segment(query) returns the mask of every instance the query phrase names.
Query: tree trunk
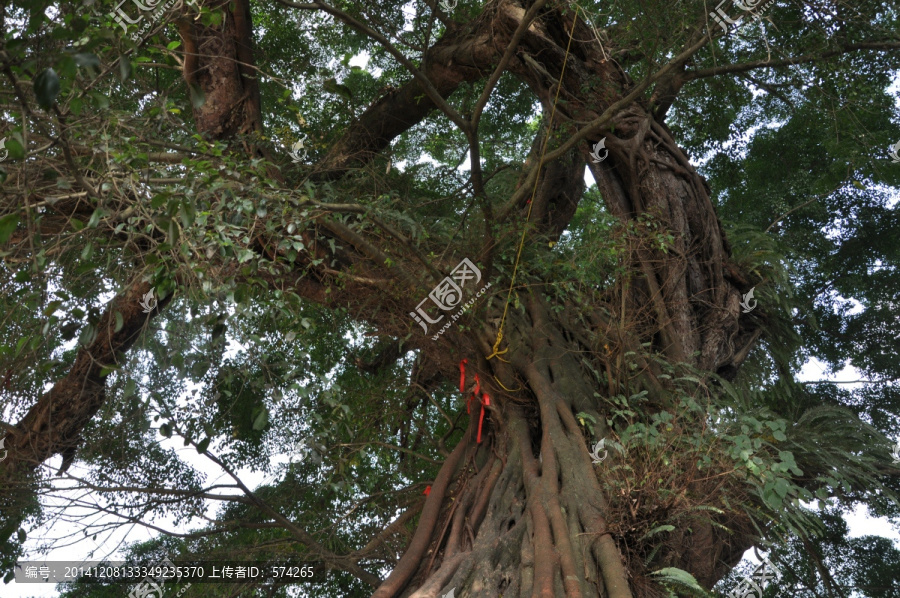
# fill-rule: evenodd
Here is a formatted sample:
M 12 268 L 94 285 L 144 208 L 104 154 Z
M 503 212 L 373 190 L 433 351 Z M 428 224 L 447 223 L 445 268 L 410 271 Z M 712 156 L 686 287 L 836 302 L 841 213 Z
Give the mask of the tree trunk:
M 232 2 L 213 0 L 205 4 L 211 9 L 222 9 L 225 18 L 220 25 L 206 26 L 195 20 L 190 13 L 176 21 L 184 48 L 183 77 L 195 98 L 203 97 L 203 103 L 195 102 L 193 113 L 198 131 L 209 139 L 223 140 L 254 133 L 261 133 L 263 129 L 258 75 L 254 67 L 251 15 L 248 0 L 236 0 Z M 258 146 L 244 141 L 247 154 L 262 154 Z
M 555 143 L 536 138 L 529 164 L 543 164 L 532 196 L 533 179 L 522 179 L 520 192 L 493 215 L 492 227 L 521 227 L 530 202 L 535 234 L 554 240 L 567 228 L 582 196 L 583 165 L 589 164 L 610 214 L 635 227 L 623 266 L 628 275 L 579 320 L 570 304 L 551 311 L 549 299 L 535 292 L 523 297 L 527 313 L 511 312 L 502 322 L 506 353 L 487 361 L 498 328 L 484 324 L 473 338 L 451 330 L 438 342 L 413 338 L 409 342 L 435 370 L 452 377 L 448 348 L 455 346 L 470 360 L 469 385 L 476 370 L 490 398 L 480 444 L 477 440 L 480 406 L 475 402 L 467 434 L 443 465 L 423 508 L 416 533 L 400 562 L 372 598 L 442 597 L 452 590 L 465 597 L 636 597 L 664 595 L 648 573 L 668 566 L 692 572 L 700 584 L 710 588 L 754 541 L 751 523 L 732 513 L 721 517 L 709 511 L 688 512 L 700 502 L 686 497 L 715 495 L 718 483 L 687 468 L 675 481 L 681 499 L 660 505 L 639 493 L 617 494 L 615 467 L 653 471 L 641 456 L 612 454 L 595 466 L 588 453 L 589 441 L 575 416 L 582 412 L 596 417 L 599 437 L 607 437 L 608 398 L 647 389 L 652 409 L 665 410 L 670 392 L 642 350 L 732 377 L 759 333 L 739 312 L 743 281 L 728 262 L 730 252 L 705 184 L 646 101 L 638 99 L 620 106 L 606 126 L 589 140 L 556 159 L 543 161 L 546 152 L 625 98 L 635 87 L 624 71 L 594 40 L 593 31 L 571 11 L 543 7 L 539 19 L 523 30 L 530 5 L 501 0 L 468 24 L 454 24 L 427 52 L 421 69 L 431 89 L 418 77 L 375 102 L 334 145 L 316 169 L 318 176 L 334 180 L 350 167 L 365 164 L 403 132 L 422 120 L 463 82 L 488 78 L 519 31 L 521 42 L 504 67 L 529 86 L 542 103 Z M 323 224 L 344 245 L 360 281 L 393 276 L 403 284 L 377 288 L 388 305 L 407 304 L 415 283 L 383 267 L 389 257 L 409 273 L 409 256 L 390 251 L 342 226 Z M 404 336 L 392 313 L 368 314 L 364 318 L 387 336 Z M 343 288 L 349 306 L 371 292 L 371 287 L 350 279 Z M 222 113 L 197 123 L 202 132 L 233 131 Z M 592 161 L 590 145 L 604 137 L 610 154 L 599 164 Z M 235 77 L 201 82 L 208 97 L 215 96 L 218 83 L 240 89 Z M 675 531 L 646 536 L 655 525 L 677 515 L 681 518 Z M 492 246 L 469 248 L 465 255 L 492 265 Z M 480 321 L 501 319 L 502 303 L 493 302 Z M 628 362 L 635 361 L 642 377 L 631 381 Z
M 445 596 L 452 590 L 464 597 L 666 596 L 648 573 L 668 566 L 684 569 L 708 589 L 736 564 L 755 539 L 752 523 L 720 503 L 727 515 L 693 509 L 720 492 L 719 482 L 688 464 L 676 479 L 682 486 L 652 490 L 680 492 L 680 500 L 643 502 L 640 493 L 619 495 L 613 465 L 654 472 L 641 455 L 610 455 L 603 463 L 593 466 L 588 450 L 589 441 L 575 418 L 581 412 L 595 416 L 601 437 L 607 436 L 608 399 L 646 389 L 652 410 L 669 408 L 670 389 L 657 378 L 659 370 L 641 355 L 655 353 L 702 370 L 733 377 L 759 334 L 754 324 L 741 317 L 739 304 L 744 282 L 729 261 L 730 251 L 705 183 L 645 102 L 638 100 L 622 108 L 592 142 L 605 138 L 610 153 L 600 164 L 592 160 L 590 143 L 580 146 L 582 162 L 590 165 L 608 211 L 636 231 L 629 239 L 624 278 L 585 315 L 587 327 L 566 304 L 557 317 L 537 291 L 524 298 L 528 314 L 508 316 L 502 333 L 508 352 L 489 361 L 473 359 L 477 355 L 491 355 L 496 328 L 482 327 L 476 344 L 456 337 L 491 397 L 490 431 L 479 446 L 473 438 L 475 412 L 465 441 L 444 466 L 428 498 L 416 535 L 403 559 L 372 598 Z M 594 44 L 567 41 L 592 39 L 592 32 L 570 12 L 549 11 L 529 29 L 509 69 L 530 86 L 544 105 L 545 115 L 557 113 L 551 130 L 576 132 L 575 123 L 592 122 L 635 87 L 621 69 Z M 514 205 L 523 213 L 530 199 L 538 233 L 554 239 L 570 220 L 581 171 L 564 157 L 543 167 L 534 196 L 530 179 Z M 491 30 L 495 38 L 509 39 L 526 12 L 513 3 L 499 3 Z M 674 531 L 647 536 L 654 525 L 680 516 Z M 628 361 L 637 362 L 638 388 L 629 388 Z M 483 317 L 501 319 L 502 306 L 495 305 Z M 603 385 L 591 372 L 605 373 Z M 553 281 L 534 281 L 533 289 Z M 445 477 L 454 479 L 445 492 Z
M 617 494 L 622 465 L 637 473 L 646 465 L 641 454 L 620 455 L 613 450 L 596 466 L 589 455 L 590 439 L 575 417 L 582 412 L 596 417 L 599 437 L 608 436 L 606 400 L 614 393 L 649 390 L 649 403 L 664 404 L 667 390 L 647 376 L 631 382 L 616 370 L 624 352 L 640 347 L 620 346 L 601 360 L 586 335 L 592 335 L 609 345 L 617 335 L 616 324 L 595 315 L 594 326 L 583 333 L 563 316 L 556 318 L 537 292 L 526 299 L 527 313 L 508 319 L 508 352 L 503 355 L 509 362 L 471 358 L 491 351 L 487 334 L 471 345 L 465 382 L 467 397 L 476 372 L 491 400 L 480 445 L 476 440 L 480 412 L 475 401 L 465 437 L 444 464 L 429 494 L 416 534 L 401 561 L 372 598 L 438 598 L 455 589 L 456 596 L 520 598 L 535 596 L 565 598 L 596 596 L 623 597 L 666 596 L 647 574 L 662 567 L 677 567 L 692 573 L 702 585 L 709 588 L 736 563 L 753 539 L 750 521 L 703 511 L 682 518 L 674 531 L 644 538 L 650 528 L 683 513 L 687 503 L 673 501 L 660 507 L 660 501 L 644 502 L 642 493 Z M 682 471 L 685 488 L 667 488 L 696 496 L 715 496 L 717 483 L 708 472 Z M 591 370 L 606 372 L 609 385 L 601 384 Z M 665 487 L 648 487 L 640 490 L 654 495 Z M 640 369 L 652 369 L 635 354 Z

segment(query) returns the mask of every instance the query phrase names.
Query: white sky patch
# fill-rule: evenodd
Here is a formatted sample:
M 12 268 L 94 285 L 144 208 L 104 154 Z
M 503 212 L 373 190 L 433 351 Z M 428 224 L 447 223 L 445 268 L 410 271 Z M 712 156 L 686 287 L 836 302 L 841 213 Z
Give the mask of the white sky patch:
M 348 63 L 350 67 L 357 66 L 365 70 L 368 70 L 368 64 L 370 61 L 371 55 L 367 52 L 362 52 L 351 59 Z M 380 77 L 382 73 L 382 69 L 378 68 L 373 68 L 369 73 L 376 79 Z

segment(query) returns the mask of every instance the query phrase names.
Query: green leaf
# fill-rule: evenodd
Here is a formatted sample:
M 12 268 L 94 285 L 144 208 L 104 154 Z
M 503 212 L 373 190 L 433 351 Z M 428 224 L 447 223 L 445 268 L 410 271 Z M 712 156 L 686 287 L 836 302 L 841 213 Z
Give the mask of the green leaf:
M 326 91 L 339 95 L 349 101 L 353 99 L 353 94 L 350 88 L 345 85 L 338 83 L 335 78 L 330 78 L 324 82 L 323 86 Z
M 706 596 L 706 591 L 702 588 L 694 577 L 688 572 L 676 567 L 666 567 L 650 573 L 652 575 L 658 576 L 659 580 L 678 584 L 696 591 Z
M 41 73 L 34 79 L 33 84 L 34 91 L 40 106 L 46 110 L 50 110 L 61 90 L 59 78 L 54 69 L 48 68 Z
M 49 302 L 42 312 L 44 316 L 50 316 L 54 314 L 59 308 L 62 304 L 62 301 L 58 300 L 53 301 Z
M 121 366 L 117 364 L 109 364 L 101 367 L 100 372 L 100 377 L 105 377 L 114 372 L 118 371 Z
M 191 374 L 197 379 L 203 378 L 210 368 L 210 363 L 206 360 L 201 359 L 194 362 L 191 367 Z
M 18 540 L 20 543 L 24 543 L 26 539 L 27 535 L 25 531 L 25 530 L 20 528 L 17 532 L 17 536 Z
M 122 398 L 128 398 L 134 395 L 136 391 L 136 382 L 132 379 L 128 379 L 125 385 L 123 395 L 125 396 Z
M 102 109 L 106 109 L 109 108 L 110 104 L 109 98 L 106 95 L 95 90 L 91 90 L 89 93 L 90 97 L 94 100 L 97 106 Z
M 588 413 L 584 412 L 580 412 L 575 416 L 580 420 L 589 420 L 593 423 L 597 423 L 597 419 L 592 415 Z M 583 426 L 583 421 L 582 424 Z
M 9 157 L 13 159 L 21 159 L 25 157 L 25 152 L 24 148 L 21 143 L 17 140 L 13 138 L 8 138 L 5 143 L 5 146 L 9 153 Z
M 121 56 L 119 60 L 119 77 L 121 82 L 123 83 L 129 79 L 132 71 L 132 66 L 130 61 L 125 56 Z
M 789 490 L 789 483 L 783 478 L 779 478 L 775 483 L 775 490 L 778 495 L 783 499 L 787 494 Z
M 103 214 L 102 208 L 96 208 L 92 214 L 87 226 L 90 228 L 95 228 L 99 223 L 99 221 Z
M 763 492 L 763 499 L 768 506 L 774 510 L 778 510 L 782 508 L 783 504 L 783 499 L 776 492 L 773 484 L 767 484 Z
M 74 62 L 80 67 L 91 70 L 99 70 L 101 64 L 99 59 L 94 53 L 77 53 L 73 55 Z
M 181 205 L 179 214 L 181 218 L 183 227 L 186 229 L 192 225 L 196 217 L 196 209 L 190 201 L 184 201 Z
M 211 339 L 215 340 L 219 338 L 226 332 L 227 328 L 226 324 L 222 323 L 218 323 L 213 326 L 211 333 Z
M 257 431 L 264 429 L 268 423 L 269 419 L 269 413 L 267 408 L 263 406 L 255 417 L 253 421 L 252 428 Z
M 667 525 L 661 525 L 654 528 L 649 531 L 638 540 L 641 541 L 657 533 L 664 532 L 670 532 L 676 529 L 674 525 L 665 524 Z
M 173 50 L 177 48 L 181 45 L 181 41 L 175 40 L 177 41 L 173 41 L 166 45 L 168 50 Z
M 79 328 L 79 324 L 75 322 L 68 322 L 60 328 L 60 337 L 64 340 L 68 341 L 74 338 Z
M 0 244 L 6 243 L 14 231 L 20 219 L 18 212 L 14 212 L 0 218 Z
M 116 321 L 115 325 L 114 332 L 119 332 L 123 328 L 124 324 L 124 319 L 120 311 L 115 311 L 115 318 Z
M 160 207 L 165 204 L 168 198 L 168 193 L 159 193 L 161 194 L 154 195 L 151 199 L 150 204 L 152 208 L 156 209 Z

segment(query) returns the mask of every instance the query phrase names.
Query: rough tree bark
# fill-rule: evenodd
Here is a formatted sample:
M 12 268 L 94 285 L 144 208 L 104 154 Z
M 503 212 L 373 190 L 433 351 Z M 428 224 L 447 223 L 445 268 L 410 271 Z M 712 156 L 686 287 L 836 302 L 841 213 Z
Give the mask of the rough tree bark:
M 183 77 L 187 85 L 203 92 L 203 103 L 194 109 L 194 117 L 198 130 L 212 139 L 229 139 L 239 135 L 262 131 L 259 88 L 252 48 L 250 4 L 245 0 L 230 2 L 219 0 L 206 3 L 211 10 L 223 10 L 224 22 L 217 26 L 205 26 L 196 21 L 189 12 L 177 21 L 179 33 L 184 47 Z

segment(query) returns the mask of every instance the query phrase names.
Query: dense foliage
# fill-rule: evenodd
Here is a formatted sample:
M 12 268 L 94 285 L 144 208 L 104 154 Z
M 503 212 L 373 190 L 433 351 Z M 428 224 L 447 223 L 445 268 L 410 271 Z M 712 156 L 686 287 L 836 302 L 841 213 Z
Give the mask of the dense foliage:
M 1 489 L 0 563 L 6 576 L 18 557 L 72 541 L 53 537 L 50 522 L 64 523 L 79 540 L 68 549 L 85 558 L 110 532 L 135 524 L 151 526 L 158 539 L 125 548 L 128 558 L 302 560 L 329 563 L 329 582 L 313 589 L 242 587 L 243 596 L 363 597 L 394 568 L 413 535 L 429 486 L 465 432 L 470 416 L 452 370 L 468 349 L 450 342 L 425 347 L 409 314 L 433 284 L 423 277 L 471 255 L 494 285 L 484 304 L 454 326 L 456 335 L 478 340 L 481 326 L 496 326 L 514 276 L 509 311 L 525 315 L 527 294 L 538 288 L 552 312 L 591 327 L 591 312 L 625 322 L 626 295 L 638 278 L 629 255 L 676 255 L 675 236 L 660 215 L 647 212 L 625 223 L 612 212 L 597 185 L 587 186 L 561 236 L 524 222 L 530 208 L 506 205 L 528 186 L 545 136 L 555 149 L 575 132 L 548 122 L 547 104 L 567 111 L 584 89 L 542 98 L 514 72 L 501 75 L 478 124 L 480 172 L 473 176 L 471 138 L 437 110 L 392 139 L 383 151 L 333 177 L 321 175 L 339 145 L 372 105 L 411 81 L 410 68 L 349 18 L 381 34 L 417 68 L 426 68 L 423 53 L 449 30 L 430 2 L 335 2 L 342 15 L 279 3 L 251 3 L 262 125 L 219 137 L 198 131 L 197 114 L 218 99 L 185 79 L 184 21 L 213 30 L 232 18 L 229 3 L 200 1 L 163 16 L 139 43 L 128 39 L 108 15 L 115 3 L 18 0 L 0 9 L 0 130 L 9 157 L 0 164 L 0 419 L 9 433 L 53 386 L 67 380 L 81 351 L 109 334 L 136 332 L 103 368 L 101 400 L 78 440 Z M 900 138 L 900 103 L 897 99 L 898 11 L 879 2 L 790 1 L 699 49 L 687 62 L 677 97 L 661 118 L 707 182 L 731 249 L 731 262 L 754 289 L 759 309 L 746 316 L 761 332 L 738 370 L 711 372 L 669 358 L 650 334 L 631 350 L 591 337 L 598 354 L 611 356 L 606 370 L 586 354 L 582 366 L 595 386 L 596 411 L 577 413 L 586 448 L 604 431 L 611 458 L 597 472 L 609 502 L 606 520 L 637 586 L 678 594 L 708 592 L 680 567 L 660 567 L 657 542 L 674 542 L 698 520 L 753 535 L 786 576 L 765 595 L 900 597 L 900 549 L 880 537 L 848 538 L 843 515 L 860 505 L 896 524 L 900 519 L 900 466 L 892 463 L 891 446 L 900 435 L 900 211 L 900 167 L 887 153 Z M 697 3 L 578 1 L 578 12 L 635 83 L 651 75 L 696 40 L 706 9 Z M 865 379 L 857 386 L 798 380 L 800 369 L 814 359 L 833 374 L 850 365 Z M 460 82 L 446 101 L 467 120 L 477 108 L 487 75 Z M 502 2 L 460 1 L 448 18 L 471 27 Z M 67 598 L 121 596 L 121 587 L 77 583 L 59 589 Z M 115 303 L 137 286 L 159 303 L 150 314 Z M 230 596 L 237 586 L 194 585 L 187 596 Z M 727 592 L 745 571 L 734 570 L 715 587 Z M 304 139 L 305 160 L 295 164 L 288 152 Z M 419 279 L 421 289 L 408 296 L 407 277 Z M 351 245 L 376 266 L 347 256 Z M 566 15 L 575 2 L 550 2 Z M 511 405 L 524 396 L 504 387 Z M 651 316 L 629 313 L 641 328 Z

